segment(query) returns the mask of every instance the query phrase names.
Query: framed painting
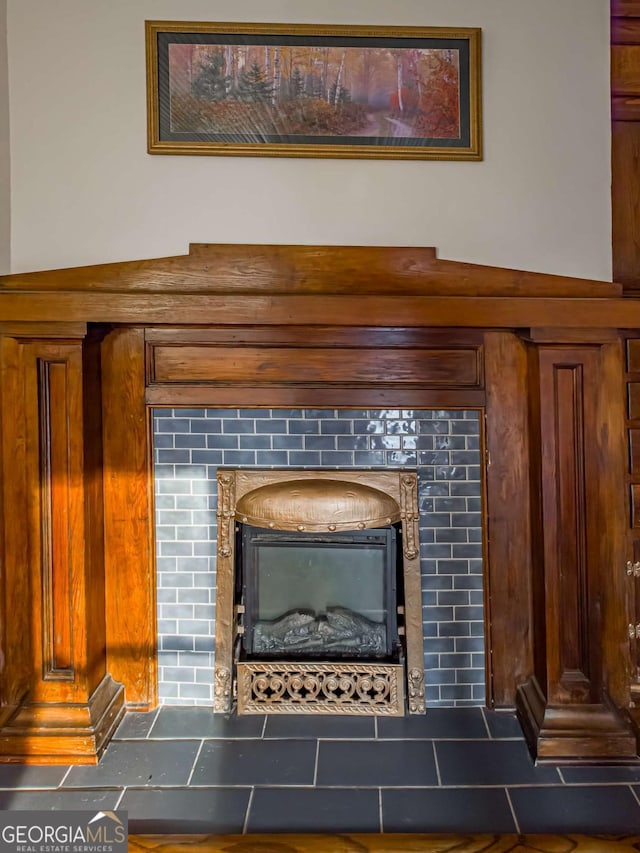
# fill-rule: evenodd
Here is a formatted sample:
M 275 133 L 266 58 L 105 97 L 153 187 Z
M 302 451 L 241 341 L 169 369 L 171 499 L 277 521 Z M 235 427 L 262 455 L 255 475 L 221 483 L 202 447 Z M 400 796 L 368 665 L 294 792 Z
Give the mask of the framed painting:
M 267 156 L 479 160 L 482 156 L 481 123 L 481 46 L 479 29 L 171 22 L 147 21 L 146 26 L 148 115 L 148 152 L 155 154 L 197 154 Z

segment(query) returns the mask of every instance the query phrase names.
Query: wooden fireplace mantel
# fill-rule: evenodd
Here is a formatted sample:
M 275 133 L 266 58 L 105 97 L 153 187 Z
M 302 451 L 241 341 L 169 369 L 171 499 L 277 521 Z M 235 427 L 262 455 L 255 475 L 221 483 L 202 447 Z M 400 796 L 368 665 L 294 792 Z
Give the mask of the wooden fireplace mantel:
M 636 761 L 638 753 L 635 703 L 640 697 L 636 647 L 640 626 L 640 509 L 640 300 L 622 297 L 619 285 L 442 261 L 431 248 L 195 245 L 188 256 L 7 276 L 0 279 L 0 760 L 18 762 L 95 762 L 111 736 L 125 705 L 144 710 L 156 705 L 156 642 L 150 414 L 151 406 L 202 406 L 474 408 L 484 410 L 485 594 L 488 699 L 495 707 L 517 707 L 529 742 L 540 761 Z

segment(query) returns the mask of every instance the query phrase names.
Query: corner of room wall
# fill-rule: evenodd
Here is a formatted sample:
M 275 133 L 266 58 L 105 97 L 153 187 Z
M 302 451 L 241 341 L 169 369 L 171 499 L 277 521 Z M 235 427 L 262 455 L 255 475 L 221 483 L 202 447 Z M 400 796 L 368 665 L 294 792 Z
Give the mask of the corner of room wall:
M 10 273 L 10 144 L 9 121 L 9 99 L 7 33 L 7 5 L 6 0 L 0 0 L 0 274 Z

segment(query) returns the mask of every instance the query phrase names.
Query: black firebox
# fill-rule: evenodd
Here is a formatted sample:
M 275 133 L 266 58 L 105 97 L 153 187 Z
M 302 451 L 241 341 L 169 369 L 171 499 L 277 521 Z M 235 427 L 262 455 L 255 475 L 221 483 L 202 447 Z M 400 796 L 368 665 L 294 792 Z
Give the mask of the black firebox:
M 398 599 L 402 600 L 402 573 L 398 571 L 398 554 L 399 524 L 381 528 L 324 533 L 305 533 L 267 529 L 241 523 L 238 527 L 237 549 L 236 598 L 244 607 L 244 630 L 241 656 L 246 659 L 310 660 L 372 659 L 398 662 L 402 653 L 399 639 L 397 609 Z

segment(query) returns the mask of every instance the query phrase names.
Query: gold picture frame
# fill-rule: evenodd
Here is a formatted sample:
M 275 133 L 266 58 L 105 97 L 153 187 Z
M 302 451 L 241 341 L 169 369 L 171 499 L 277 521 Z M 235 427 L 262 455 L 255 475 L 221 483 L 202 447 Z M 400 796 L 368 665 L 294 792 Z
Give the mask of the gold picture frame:
M 148 152 L 159 154 L 360 158 L 380 159 L 482 160 L 481 85 L 481 30 L 476 28 L 435 28 L 172 22 L 146 21 Z

